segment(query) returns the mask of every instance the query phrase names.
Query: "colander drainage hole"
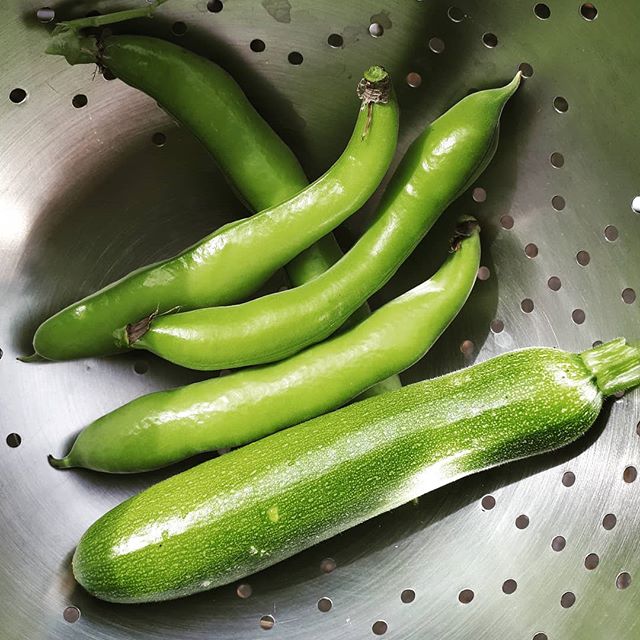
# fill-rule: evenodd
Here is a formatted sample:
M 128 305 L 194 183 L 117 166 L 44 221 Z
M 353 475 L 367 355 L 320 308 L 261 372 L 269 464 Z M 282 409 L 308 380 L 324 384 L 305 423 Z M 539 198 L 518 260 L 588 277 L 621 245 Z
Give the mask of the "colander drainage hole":
M 540 632 L 538 633 L 537 633 L 533 636 L 532 640 L 548 640 L 548 636 L 544 633 Z
M 596 569 L 599 564 L 600 560 L 598 555 L 594 553 L 590 553 L 585 557 L 584 564 L 585 568 L 590 571 Z
M 495 334 L 499 334 L 503 331 L 505 327 L 504 322 L 500 319 L 495 319 L 490 323 L 490 327 L 491 331 Z
M 485 47 L 490 48 L 495 48 L 498 44 L 498 39 L 496 35 L 492 33 L 488 32 L 482 35 L 482 41 Z
M 401 601 L 406 604 L 408 604 L 414 602 L 416 595 L 415 591 L 412 589 L 406 589 L 404 590 L 403 590 L 400 597 L 401 597 Z
M 260 628 L 263 630 L 270 630 L 274 627 L 275 623 L 275 618 L 271 615 L 265 615 L 260 618 Z
M 518 68 L 524 78 L 531 78 L 534 74 L 534 70 L 531 64 L 524 62 L 520 64 Z
M 260 53 L 266 50 L 266 46 L 265 42 L 260 39 L 255 39 L 250 42 L 250 48 L 253 52 Z
M 516 527 L 521 530 L 526 529 L 529 525 L 530 521 L 527 515 L 523 514 L 521 514 L 516 518 L 515 523 Z
M 301 53 L 296 51 L 293 51 L 288 54 L 288 60 L 290 64 L 297 66 L 302 64 L 304 59 L 302 54 Z
M 86 95 L 82 94 L 76 94 L 72 99 L 72 104 L 76 109 L 80 109 L 85 107 L 88 103 L 88 99 Z
M 387 632 L 388 628 L 388 624 L 383 620 L 377 620 L 372 626 L 372 630 L 375 635 L 383 635 Z
M 584 310 L 577 308 L 579 309 L 574 309 L 572 312 L 572 319 L 575 324 L 580 325 L 584 323 L 586 318 L 586 314 L 585 314 Z
M 134 372 L 139 375 L 143 375 L 147 373 L 149 370 L 149 365 L 147 361 L 143 360 L 140 360 L 134 363 Z
M 639 421 L 636 426 L 636 433 L 639 437 L 640 435 L 640 421 Z
M 521 305 L 521 310 L 525 313 L 531 313 L 534 309 L 534 304 L 533 300 L 532 300 L 528 298 L 522 300 Z
M 10 101 L 15 104 L 20 104 L 26 101 L 28 94 L 24 89 L 20 88 L 15 88 L 10 92 L 9 97 Z
M 606 530 L 611 530 L 615 527 L 617 523 L 617 519 L 615 515 L 611 513 L 604 515 L 602 523 L 603 528 Z
M 80 618 L 81 614 L 80 610 L 74 606 L 69 606 L 64 609 L 63 613 L 63 617 L 65 621 L 69 623 L 73 623 L 77 622 Z
M 153 144 L 158 147 L 162 147 L 166 144 L 167 138 L 165 134 L 160 132 L 156 132 L 158 133 L 153 134 L 152 139 Z
M 459 602 L 463 604 L 467 604 L 471 603 L 475 595 L 472 589 L 464 589 L 458 594 L 458 598 Z
M 475 187 L 472 192 L 472 199 L 477 203 L 482 203 L 486 201 L 487 197 L 487 193 L 485 189 L 481 187 Z
M 512 579 L 508 579 L 503 583 L 502 588 L 503 593 L 507 595 L 511 595 L 512 594 L 516 591 L 517 587 L 517 583 L 516 581 Z
M 608 225 L 604 230 L 604 236 L 609 242 L 613 242 L 617 240 L 619 236 L 619 232 L 616 226 L 612 225 Z
M 483 281 L 485 281 L 489 279 L 491 275 L 491 272 L 489 268 L 485 266 L 480 266 L 478 270 L 477 275 L 478 280 Z
M 37 19 L 42 23 L 48 23 L 52 22 L 55 18 L 55 12 L 52 8 L 48 7 L 44 7 L 37 10 L 36 15 Z
M 551 15 L 551 11 L 548 5 L 543 3 L 539 3 L 534 6 L 534 12 L 537 17 L 542 20 L 548 19 Z
M 568 471 L 563 474 L 562 479 L 562 484 L 566 487 L 570 487 L 574 485 L 576 478 L 575 474 L 570 471 Z
M 487 495 L 483 497 L 481 501 L 481 505 L 484 510 L 492 510 L 496 505 L 496 499 L 491 495 Z
M 382 37 L 384 34 L 384 29 L 383 25 L 377 22 L 372 22 L 369 26 L 368 30 L 371 36 L 375 38 Z
M 500 223 L 503 229 L 508 230 L 512 229 L 514 225 L 514 220 L 512 216 L 508 215 L 503 215 L 500 219 Z
M 405 80 L 408 86 L 412 88 L 418 88 L 422 83 L 422 77 L 419 73 L 415 72 L 409 72 L 406 77 Z
M 333 603 L 331 599 L 327 597 L 321 597 L 317 603 L 317 607 L 320 612 L 327 613 L 332 609 Z
M 0 359 L 2 359 L 3 355 L 3 351 L 0 347 Z
M 243 583 L 238 585 L 236 589 L 236 593 L 239 598 L 244 599 L 248 599 L 252 594 L 252 589 L 251 584 Z
M 343 46 L 344 42 L 343 36 L 337 33 L 333 33 L 328 36 L 327 41 L 328 45 L 333 48 L 340 48 Z
M 19 447 L 22 441 L 22 439 L 20 435 L 16 433 L 11 433 L 6 437 L 6 441 L 7 445 L 11 448 L 15 448 Z
M 563 167 L 565 162 L 563 154 L 559 152 L 553 152 L 550 157 L 550 161 L 551 165 L 555 168 L 559 168 Z
M 633 288 L 625 288 L 622 292 L 622 297 L 623 301 L 627 304 L 631 304 L 635 302 L 636 298 L 636 294 Z
M 563 550 L 566 546 L 566 539 L 562 536 L 556 536 L 552 541 L 551 546 L 553 550 L 554 551 L 559 552 Z
M 320 563 L 320 569 L 322 572 L 327 574 L 332 572 L 336 569 L 337 565 L 336 561 L 332 558 L 324 558 Z
M 555 110 L 559 113 L 565 113 L 568 111 L 569 107 L 568 101 L 562 96 L 558 96 L 554 98 L 553 105 Z
M 575 594 L 572 592 L 565 592 L 561 597 L 560 603 L 563 608 L 567 609 L 571 607 L 575 604 L 576 598 Z
M 625 483 L 632 483 L 636 481 L 637 477 L 637 469 L 633 466 L 629 466 L 624 469 L 623 475 L 623 479 Z
M 475 350 L 475 345 L 472 340 L 466 339 L 461 343 L 459 348 L 464 357 L 468 359 L 472 358 L 474 354 Z
M 617 589 L 621 590 L 625 589 L 629 587 L 631 583 L 631 575 L 627 572 L 621 572 L 616 578 L 616 585 Z
M 583 18 L 588 21 L 592 21 L 596 19 L 598 12 L 597 8 L 591 3 L 584 3 L 580 8 L 580 13 Z
M 635 213 L 640 214 L 640 196 L 635 196 L 632 201 L 631 206 L 631 207 L 634 212 Z
M 549 288 L 553 291 L 559 291 L 561 287 L 561 281 L 559 277 L 555 276 L 551 276 L 548 280 L 547 284 Z
M 174 35 L 178 36 L 182 36 L 186 34 L 188 29 L 187 24 L 181 21 L 177 21 L 172 25 L 171 30 Z
M 563 196 L 559 195 L 554 195 L 551 201 L 552 207 L 557 211 L 563 211 L 566 205 L 566 202 Z
M 538 256 L 539 251 L 537 245 L 533 243 L 530 243 L 525 246 L 524 251 L 526 256 L 530 258 L 534 258 Z
M 463 21 L 467 17 L 464 11 L 457 7 L 453 6 L 448 9 L 447 14 L 449 18 L 452 22 L 459 23 Z
M 591 257 L 590 256 L 589 252 L 585 250 L 580 250 L 576 255 L 576 259 L 577 263 L 581 266 L 587 266 L 590 262 Z
M 221 12 L 223 8 L 223 2 L 220 0 L 209 0 L 207 3 L 207 8 L 209 12 L 216 13 Z
M 445 49 L 445 43 L 442 39 L 437 37 L 432 37 L 429 41 L 428 45 L 431 52 L 438 54 L 442 53 Z

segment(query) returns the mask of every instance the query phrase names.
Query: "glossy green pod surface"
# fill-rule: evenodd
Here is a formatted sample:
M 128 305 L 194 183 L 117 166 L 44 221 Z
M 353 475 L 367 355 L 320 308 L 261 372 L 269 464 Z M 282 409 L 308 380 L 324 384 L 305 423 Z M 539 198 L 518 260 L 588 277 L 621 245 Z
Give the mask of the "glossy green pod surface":
M 238 84 L 225 70 L 205 58 L 167 41 L 146 36 L 114 35 L 104 38 L 101 43 L 99 62 L 107 67 L 119 79 L 153 97 L 182 124 L 196 136 L 210 152 L 239 196 L 253 211 L 259 211 L 276 205 L 290 198 L 309 184 L 300 164 L 292 152 L 252 106 Z
M 253 292 L 275 271 L 334 228 L 361 206 L 379 185 L 392 159 L 397 141 L 398 111 L 388 75 L 379 67 L 372 67 L 365 75 L 365 82 L 382 89 L 378 103 L 362 101 L 352 137 L 342 155 L 326 173 L 291 199 L 248 218 L 228 224 L 173 258 L 140 269 L 118 281 L 61 311 L 40 326 L 34 337 L 34 346 L 37 354 L 47 359 L 58 360 L 111 354 L 120 351 L 121 346 L 113 335 L 120 327 L 150 314 L 167 312 L 176 308 L 190 309 L 236 302 Z
M 143 396 L 95 421 L 81 432 L 68 455 L 60 460 L 50 458 L 51 464 L 58 468 L 82 467 L 114 473 L 146 471 L 168 465 L 198 453 L 244 444 L 339 407 L 376 383 L 411 366 L 425 354 L 461 309 L 474 285 L 480 258 L 480 243 L 477 222 L 467 217 L 459 224 L 450 255 L 441 268 L 427 281 L 377 310 L 368 318 L 349 330 L 278 363 L 250 369 L 176 389 Z
M 551 348 L 533 348 L 507 353 L 468 368 L 354 404 L 270 436 L 170 478 L 125 501 L 94 523 L 81 539 L 73 559 L 74 576 L 92 595 L 114 602 L 146 602 L 181 597 L 237 580 L 271 565 L 344 530 L 458 478 L 494 466 L 561 447 L 582 435 L 596 419 L 605 395 L 640 383 L 640 348 L 619 339 L 578 355 Z
M 309 184 L 302 167 L 289 148 L 253 107 L 235 80 L 222 68 L 210 61 L 175 44 L 155 38 L 139 36 L 109 36 L 103 40 L 101 62 L 121 80 L 153 97 L 183 125 L 195 135 L 212 155 L 241 199 L 255 212 L 274 206 L 294 196 Z M 293 258 L 285 267 L 288 278 L 293 286 L 298 286 L 316 277 L 340 259 L 343 254 L 333 234 L 329 234 Z M 373 391 L 380 392 L 401 386 L 398 379 L 392 378 L 378 384 Z M 352 315 L 354 323 L 368 316 L 370 308 L 365 304 Z
M 226 71 L 211 61 L 178 45 L 154 37 L 102 34 L 99 47 L 93 47 L 90 40 L 85 42 L 84 51 L 94 51 L 93 63 L 108 69 L 122 81 L 152 97 L 200 140 L 215 160 L 240 198 L 255 212 L 274 206 L 292 197 L 309 184 L 304 171 L 291 151 L 251 104 L 240 87 Z M 333 234 L 328 234 L 284 266 L 292 286 L 297 286 L 314 278 L 335 263 L 343 254 Z M 401 386 L 397 377 L 377 384 L 369 393 L 383 392 Z M 82 37 L 78 32 L 59 49 L 53 48 L 56 54 L 68 54 L 70 43 L 77 43 Z M 353 324 L 368 316 L 369 309 L 366 303 L 351 316 Z M 72 64 L 91 62 L 84 56 L 79 60 L 67 55 L 68 61 Z M 108 20 L 108 16 L 100 16 L 101 24 Z
M 121 330 L 123 345 L 148 350 L 170 361 L 192 369 L 215 370 L 261 364 L 281 360 L 334 333 L 358 307 L 390 279 L 448 205 L 485 167 L 496 151 L 501 111 L 519 85 L 520 73 L 509 84 L 501 88 L 477 92 L 466 97 L 429 126 L 412 144 L 387 188 L 375 220 L 351 250 L 327 271 L 301 286 L 230 306 L 219 306 L 144 320 Z

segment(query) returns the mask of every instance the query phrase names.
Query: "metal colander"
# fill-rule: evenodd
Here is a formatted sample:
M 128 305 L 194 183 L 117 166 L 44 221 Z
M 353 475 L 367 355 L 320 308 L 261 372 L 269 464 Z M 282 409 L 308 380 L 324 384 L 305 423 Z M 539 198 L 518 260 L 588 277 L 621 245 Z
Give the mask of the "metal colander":
M 293 639 L 348 638 L 532 640 L 640 639 L 640 480 L 640 394 L 633 392 L 612 402 L 587 437 L 562 451 L 468 478 L 338 536 L 242 582 L 178 601 L 146 606 L 110 605 L 91 598 L 75 585 L 68 565 L 73 548 L 88 525 L 113 506 L 176 469 L 143 476 L 113 477 L 83 471 L 57 472 L 46 464 L 47 453 L 62 454 L 80 427 L 138 395 L 203 378 L 142 353 L 60 364 L 24 365 L 14 359 L 27 351 L 33 330 L 50 313 L 143 264 L 172 254 L 217 226 L 244 213 L 204 150 L 151 100 L 121 83 L 44 55 L 47 20 L 131 7 L 132 1 L 60 0 L 49 11 L 33 0 L 4 0 L 0 9 L 0 282 L 3 311 L 0 317 L 0 515 L 0 636 L 9 639 Z M 634 87 L 640 79 L 640 58 L 635 45 L 640 6 L 636 0 L 552 0 L 537 6 L 533 0 L 331 0 L 171 0 L 153 20 L 127 24 L 128 29 L 162 36 L 213 58 L 233 73 L 263 114 L 299 155 L 311 178 L 330 166 L 347 140 L 357 108 L 354 87 L 364 67 L 380 62 L 393 73 L 402 109 L 400 152 L 425 124 L 471 90 L 504 84 L 520 66 L 527 79 L 504 113 L 500 150 L 487 172 L 448 212 L 391 282 L 372 302 L 376 306 L 429 276 L 445 253 L 445 240 L 458 213 L 475 213 L 483 225 L 483 266 L 469 304 L 431 353 L 403 376 L 405 383 L 445 372 L 517 347 L 543 344 L 577 351 L 618 335 L 640 339 L 637 293 L 640 289 L 640 156 Z M 336 232 L 347 249 L 367 222 L 371 206 Z M 268 286 L 282 286 L 281 275 Z

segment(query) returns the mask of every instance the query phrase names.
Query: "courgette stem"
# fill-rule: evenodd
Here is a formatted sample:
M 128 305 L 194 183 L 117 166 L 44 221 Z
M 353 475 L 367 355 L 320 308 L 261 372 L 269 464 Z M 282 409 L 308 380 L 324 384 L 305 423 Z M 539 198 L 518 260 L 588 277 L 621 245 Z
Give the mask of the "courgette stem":
M 580 354 L 583 361 L 588 370 L 593 374 L 597 387 L 604 396 L 609 396 L 619 392 L 628 390 L 640 384 L 640 343 L 629 343 L 623 338 L 619 338 L 588 350 Z

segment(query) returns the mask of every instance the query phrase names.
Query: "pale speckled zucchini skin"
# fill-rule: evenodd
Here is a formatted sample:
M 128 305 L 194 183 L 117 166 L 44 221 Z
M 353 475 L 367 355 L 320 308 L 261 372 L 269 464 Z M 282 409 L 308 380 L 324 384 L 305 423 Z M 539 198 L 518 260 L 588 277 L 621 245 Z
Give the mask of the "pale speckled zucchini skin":
M 601 409 L 603 397 L 582 356 L 547 348 L 533 348 L 505 354 L 466 369 L 363 401 L 276 434 L 163 481 L 116 507 L 91 526 L 78 545 L 73 561 L 75 577 L 91 593 L 104 600 L 129 603 L 172 599 L 225 584 L 267 567 L 344 530 L 462 476 L 503 463 L 558 448 L 578 438 L 591 426 Z

